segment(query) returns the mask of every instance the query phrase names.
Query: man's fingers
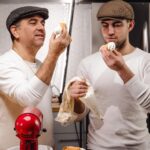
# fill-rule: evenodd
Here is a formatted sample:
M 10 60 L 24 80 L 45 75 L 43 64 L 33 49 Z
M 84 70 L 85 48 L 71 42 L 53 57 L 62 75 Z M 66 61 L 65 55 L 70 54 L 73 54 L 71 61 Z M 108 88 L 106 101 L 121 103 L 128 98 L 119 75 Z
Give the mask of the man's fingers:
M 53 41 L 56 37 L 56 34 L 54 33 L 52 33 L 51 38 Z
M 86 93 L 82 93 L 80 94 L 76 94 L 70 95 L 75 99 L 80 99 L 78 98 L 83 97 L 87 94 Z

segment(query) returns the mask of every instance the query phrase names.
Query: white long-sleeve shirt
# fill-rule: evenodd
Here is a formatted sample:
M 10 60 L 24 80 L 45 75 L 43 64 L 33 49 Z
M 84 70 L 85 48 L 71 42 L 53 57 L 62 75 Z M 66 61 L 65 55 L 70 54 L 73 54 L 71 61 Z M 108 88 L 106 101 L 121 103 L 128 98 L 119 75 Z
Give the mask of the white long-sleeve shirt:
M 125 84 L 117 73 L 117 72 L 107 67 L 101 56 L 100 51 L 84 59 L 79 66 L 78 75 L 87 79 L 94 88 L 96 99 L 97 97 L 98 106 L 97 106 L 103 115 L 103 119 L 98 120 L 90 111 L 89 116 L 90 121 L 88 133 L 88 148 L 92 150 L 145 150 L 149 150 L 150 146 L 150 139 L 147 127 L 146 120 L 147 115 L 146 112 L 150 111 L 150 54 L 147 53 L 137 48 L 133 52 L 123 57 L 128 66 L 133 72 L 136 75 Z
M 0 97 L 0 150 L 5 150 L 10 147 L 17 145 L 19 145 L 20 140 L 16 136 L 16 132 L 14 131 L 15 123 L 16 118 L 20 115 L 24 107 L 29 106 L 35 106 L 40 109 L 43 114 L 44 118 L 43 119 L 43 128 L 47 128 L 47 132 L 42 134 L 38 139 L 39 143 L 40 144 L 52 146 L 53 144 L 53 121 L 51 105 L 51 90 L 49 86 L 48 86 L 38 78 L 35 74 L 41 63 L 37 60 L 37 62 L 36 63 L 32 63 L 24 61 L 15 51 L 11 50 L 0 56 L 0 92 L 1 90 Z

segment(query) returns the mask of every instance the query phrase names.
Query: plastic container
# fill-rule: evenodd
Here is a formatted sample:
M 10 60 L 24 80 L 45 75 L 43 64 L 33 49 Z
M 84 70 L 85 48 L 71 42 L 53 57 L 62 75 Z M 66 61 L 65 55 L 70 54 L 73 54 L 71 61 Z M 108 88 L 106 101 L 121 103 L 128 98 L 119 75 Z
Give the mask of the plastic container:
M 44 145 L 39 145 L 38 148 L 38 150 L 53 150 L 52 147 L 51 147 Z M 20 147 L 19 146 L 15 146 L 13 147 L 6 149 L 8 150 L 20 150 Z

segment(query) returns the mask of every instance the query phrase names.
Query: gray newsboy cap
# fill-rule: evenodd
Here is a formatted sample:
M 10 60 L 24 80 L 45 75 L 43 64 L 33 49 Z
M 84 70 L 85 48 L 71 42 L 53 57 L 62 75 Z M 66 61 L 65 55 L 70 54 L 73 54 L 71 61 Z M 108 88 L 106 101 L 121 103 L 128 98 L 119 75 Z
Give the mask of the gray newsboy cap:
M 103 4 L 99 9 L 97 15 L 97 19 L 100 20 L 109 18 L 128 19 L 134 19 L 134 12 L 132 6 L 128 3 L 122 0 L 112 0 L 114 1 L 110 1 Z
M 42 16 L 45 20 L 46 19 L 49 17 L 48 13 L 48 9 L 39 7 L 31 6 L 23 6 L 25 7 L 20 7 L 12 11 L 7 18 L 6 23 L 7 29 L 10 30 L 10 26 L 16 23 L 21 20 L 21 19 L 30 17 L 36 15 L 38 15 Z

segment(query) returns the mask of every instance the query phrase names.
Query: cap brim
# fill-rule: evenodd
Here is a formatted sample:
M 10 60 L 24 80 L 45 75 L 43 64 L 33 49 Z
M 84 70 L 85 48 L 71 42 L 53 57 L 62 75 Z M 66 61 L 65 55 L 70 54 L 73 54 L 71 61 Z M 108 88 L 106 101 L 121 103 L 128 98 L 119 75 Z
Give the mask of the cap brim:
M 101 21 L 108 20 L 122 20 L 127 18 L 121 17 L 100 17 L 97 19 Z

